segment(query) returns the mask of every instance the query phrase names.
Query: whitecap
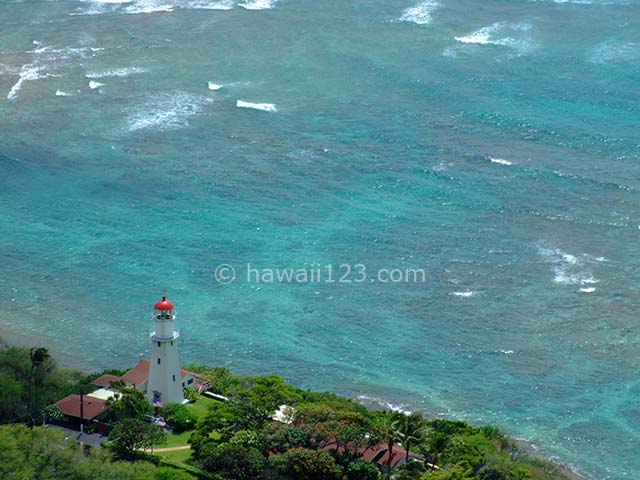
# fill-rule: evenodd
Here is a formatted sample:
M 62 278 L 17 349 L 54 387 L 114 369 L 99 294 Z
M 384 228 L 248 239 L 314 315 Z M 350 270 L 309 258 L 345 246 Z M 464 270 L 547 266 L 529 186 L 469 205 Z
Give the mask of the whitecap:
M 458 43 L 465 44 L 488 45 L 508 47 L 517 51 L 520 56 L 536 48 L 528 33 L 532 26 L 526 22 L 511 23 L 503 22 L 496 22 L 491 25 L 484 27 L 465 36 L 455 36 L 454 38 Z M 517 37 L 509 36 L 504 36 L 504 31 L 509 32 Z
M 413 23 L 420 25 L 430 24 L 432 20 L 432 12 L 440 6 L 440 3 L 432 0 L 426 0 L 414 6 L 403 10 L 402 14 L 398 21 Z
M 276 0 L 250 0 L 243 3 L 238 3 L 239 7 L 249 10 L 259 10 L 270 9 L 275 6 Z
M 237 100 L 236 105 L 239 108 L 243 108 L 254 109 L 269 112 L 276 112 L 278 111 L 275 105 L 270 103 L 256 103 L 246 102 L 241 100 Z
M 171 12 L 177 9 L 195 9 L 218 10 L 231 10 L 234 4 L 234 0 L 195 0 L 191 1 L 173 0 L 115 0 L 111 1 L 97 0 L 84 0 L 88 3 L 88 7 L 78 9 L 77 12 L 69 15 L 96 15 L 108 13 L 140 14 L 162 12 Z
M 547 262 L 551 264 L 552 271 L 554 275 L 554 283 L 565 285 L 577 285 L 594 284 L 599 283 L 599 279 L 595 278 L 583 260 L 558 248 L 548 248 L 544 246 L 538 246 L 538 253 L 544 257 Z
M 229 10 L 233 9 L 233 0 L 224 0 L 222 1 L 211 2 L 207 1 L 196 1 L 188 2 L 185 8 L 197 9 L 216 10 Z
M 462 292 L 452 292 L 448 294 L 451 296 L 453 296 L 467 298 L 472 297 L 477 295 L 477 292 L 473 291 L 466 291 Z
M 579 291 L 585 293 L 592 293 L 597 289 L 594 287 L 589 287 L 587 288 L 580 288 Z
M 129 14 L 153 13 L 162 12 L 172 12 L 177 6 L 176 4 L 153 0 L 139 0 L 125 8 L 124 11 Z
M 73 96 L 75 94 L 67 92 L 60 90 L 56 90 L 55 95 L 58 96 L 65 97 L 69 96 Z
M 93 90 L 103 86 L 105 86 L 105 84 L 98 82 L 94 81 L 90 81 L 88 85 L 89 85 L 89 88 Z
M 112 77 L 125 77 L 130 75 L 137 74 L 145 73 L 147 70 L 143 68 L 135 67 L 125 67 L 111 70 L 93 72 L 89 72 L 85 74 L 85 78 L 95 79 L 99 78 Z
M 220 90 L 223 86 L 224 85 L 214 83 L 214 82 L 209 81 L 208 84 L 208 89 L 214 91 Z
M 456 41 L 466 44 L 478 44 L 482 45 L 493 44 L 498 44 L 496 40 L 491 40 L 491 35 L 496 31 L 504 26 L 504 22 L 497 22 L 489 26 L 484 27 L 468 35 L 459 37 L 458 36 L 454 37 Z
M 513 165 L 513 162 L 504 159 L 489 157 L 490 161 L 493 163 L 499 164 L 507 166 Z
M 30 64 L 26 64 L 22 66 L 19 72 L 19 78 L 17 82 L 12 86 L 6 98 L 10 100 L 15 99 L 19 91 L 22 87 L 25 82 L 40 79 L 49 76 L 41 74 L 45 67 L 36 63 L 32 63 Z
M 212 102 L 210 98 L 194 95 L 180 91 L 175 92 L 155 94 L 151 95 L 140 105 L 130 110 L 127 122 L 129 131 L 136 131 L 150 129 L 161 131 L 176 129 L 188 126 L 188 122 L 189 118 L 200 113 L 206 105 Z

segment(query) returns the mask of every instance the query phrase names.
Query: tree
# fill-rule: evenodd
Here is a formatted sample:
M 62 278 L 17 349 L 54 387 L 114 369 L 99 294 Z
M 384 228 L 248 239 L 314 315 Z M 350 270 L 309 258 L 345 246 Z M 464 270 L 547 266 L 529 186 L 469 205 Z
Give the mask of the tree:
M 418 412 L 414 412 L 409 415 L 402 415 L 395 421 L 398 431 L 398 435 L 403 447 L 406 452 L 405 460 L 408 462 L 411 446 L 419 443 L 424 439 L 426 432 L 426 423 L 422 415 Z
M 393 456 L 393 449 L 395 445 L 400 439 L 400 433 L 398 429 L 398 421 L 400 417 L 397 412 L 383 412 L 377 415 L 374 421 L 374 429 L 375 435 L 381 442 L 386 443 L 389 453 L 387 464 L 389 465 Z
M 426 462 L 435 465 L 440 465 L 440 456 L 446 447 L 449 440 L 449 437 L 440 432 L 430 432 L 425 442 L 420 445 L 420 452 L 425 458 Z
M 24 414 L 24 405 L 21 400 L 23 392 L 21 383 L 10 375 L 0 371 L 0 421 L 6 421 L 15 420 L 23 414 Z
M 257 449 L 252 447 L 246 448 L 241 445 L 229 443 L 225 443 L 220 445 L 209 444 L 202 453 L 199 462 L 199 466 L 205 470 L 221 474 L 225 479 L 232 480 L 258 480 L 263 478 L 266 463 L 266 459 Z
M 29 358 L 30 356 L 31 368 L 30 375 L 31 387 L 33 388 L 34 392 L 35 401 L 32 401 L 31 392 L 30 389 L 29 404 L 30 411 L 33 407 L 38 405 L 38 390 L 43 381 L 43 375 L 37 375 L 39 371 L 51 357 L 46 348 L 42 347 L 35 347 L 30 349 Z
M 276 472 L 288 479 L 293 480 L 343 480 L 343 468 L 336 464 L 334 457 L 327 452 L 322 450 L 312 450 L 301 448 L 294 448 L 281 455 L 278 455 L 272 458 L 272 464 Z
M 420 480 L 425 472 L 424 466 L 419 462 L 415 461 L 411 461 L 398 467 L 391 476 L 391 480 Z
M 136 418 L 124 418 L 116 423 L 109 436 L 110 440 L 112 440 L 115 451 L 120 456 L 127 459 L 135 458 L 137 451 L 152 448 L 154 444 L 161 443 L 166 440 L 166 434 L 162 428 L 155 424 L 149 423 Z
M 110 408 L 104 412 L 103 417 L 106 421 L 115 422 L 127 418 L 131 418 L 142 419 L 147 414 L 152 413 L 152 407 L 144 393 L 132 387 L 128 387 L 115 396 L 106 401 Z

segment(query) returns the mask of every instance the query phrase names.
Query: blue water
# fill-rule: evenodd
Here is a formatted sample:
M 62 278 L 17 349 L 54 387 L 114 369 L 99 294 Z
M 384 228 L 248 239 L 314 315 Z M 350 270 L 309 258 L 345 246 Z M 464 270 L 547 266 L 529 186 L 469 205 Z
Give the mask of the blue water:
M 482 423 L 495 423 L 596 479 L 640 478 L 640 242 L 640 3 L 636 1 L 452 0 L 427 1 L 247 0 L 244 8 L 235 1 L 134 0 L 127 3 L 76 1 L 2 1 L 0 14 L 0 337 L 48 345 L 66 364 L 88 369 L 131 366 L 147 349 L 151 307 L 163 291 L 175 302 L 182 334 L 181 359 L 225 365 L 242 373 L 279 373 L 299 385 Z M 423 268 L 428 282 L 250 284 L 242 274 L 247 262 L 262 268 L 304 268 L 314 265 L 364 264 L 369 274 L 381 268 Z M 222 262 L 237 267 L 238 280 L 226 286 L 215 282 L 214 269 Z M 237 100 L 267 106 L 271 111 L 236 107 Z

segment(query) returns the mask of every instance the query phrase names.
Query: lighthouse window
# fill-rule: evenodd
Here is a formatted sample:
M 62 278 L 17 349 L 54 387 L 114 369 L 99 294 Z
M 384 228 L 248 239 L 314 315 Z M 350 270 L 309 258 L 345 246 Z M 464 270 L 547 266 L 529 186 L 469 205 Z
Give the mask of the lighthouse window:
M 157 358 L 157 363 L 158 365 L 161 364 L 161 359 L 159 358 Z
M 157 342 L 157 346 L 160 347 L 161 347 L 161 342 Z
M 175 375 L 171 376 L 173 377 L 173 382 L 177 381 L 176 380 L 176 379 Z
M 173 346 L 173 341 L 169 342 L 171 343 L 171 346 Z

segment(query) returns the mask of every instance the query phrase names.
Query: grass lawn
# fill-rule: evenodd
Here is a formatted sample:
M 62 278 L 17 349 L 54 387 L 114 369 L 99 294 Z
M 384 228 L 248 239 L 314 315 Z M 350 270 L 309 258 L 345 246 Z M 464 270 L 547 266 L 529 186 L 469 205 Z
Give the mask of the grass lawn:
M 215 400 L 202 396 L 198 396 L 197 402 L 185 405 L 197 418 L 199 422 L 205 417 L 209 410 L 211 404 L 214 404 Z M 159 448 L 174 447 L 188 445 L 188 440 L 192 432 L 193 431 L 186 431 L 179 434 L 168 433 L 166 442 L 160 444 L 156 444 L 155 447 Z M 190 450 L 182 450 L 184 451 L 163 452 L 163 455 L 167 454 L 172 456 L 184 456 L 184 458 L 188 458 L 190 454 Z M 216 431 L 211 434 L 211 438 L 218 438 L 219 435 Z
M 155 453 L 155 455 L 175 462 L 186 463 L 190 458 L 192 453 L 190 449 L 186 449 L 184 450 L 179 450 Z
M 193 431 L 186 431 L 179 434 L 169 433 L 168 432 L 166 442 L 155 446 L 162 448 L 167 447 L 174 447 L 186 445 L 188 444 L 188 440 L 192 432 Z
M 217 401 L 210 398 L 200 395 L 194 403 L 186 404 L 187 408 L 197 417 L 198 421 L 203 420 L 209 410 L 211 405 Z

